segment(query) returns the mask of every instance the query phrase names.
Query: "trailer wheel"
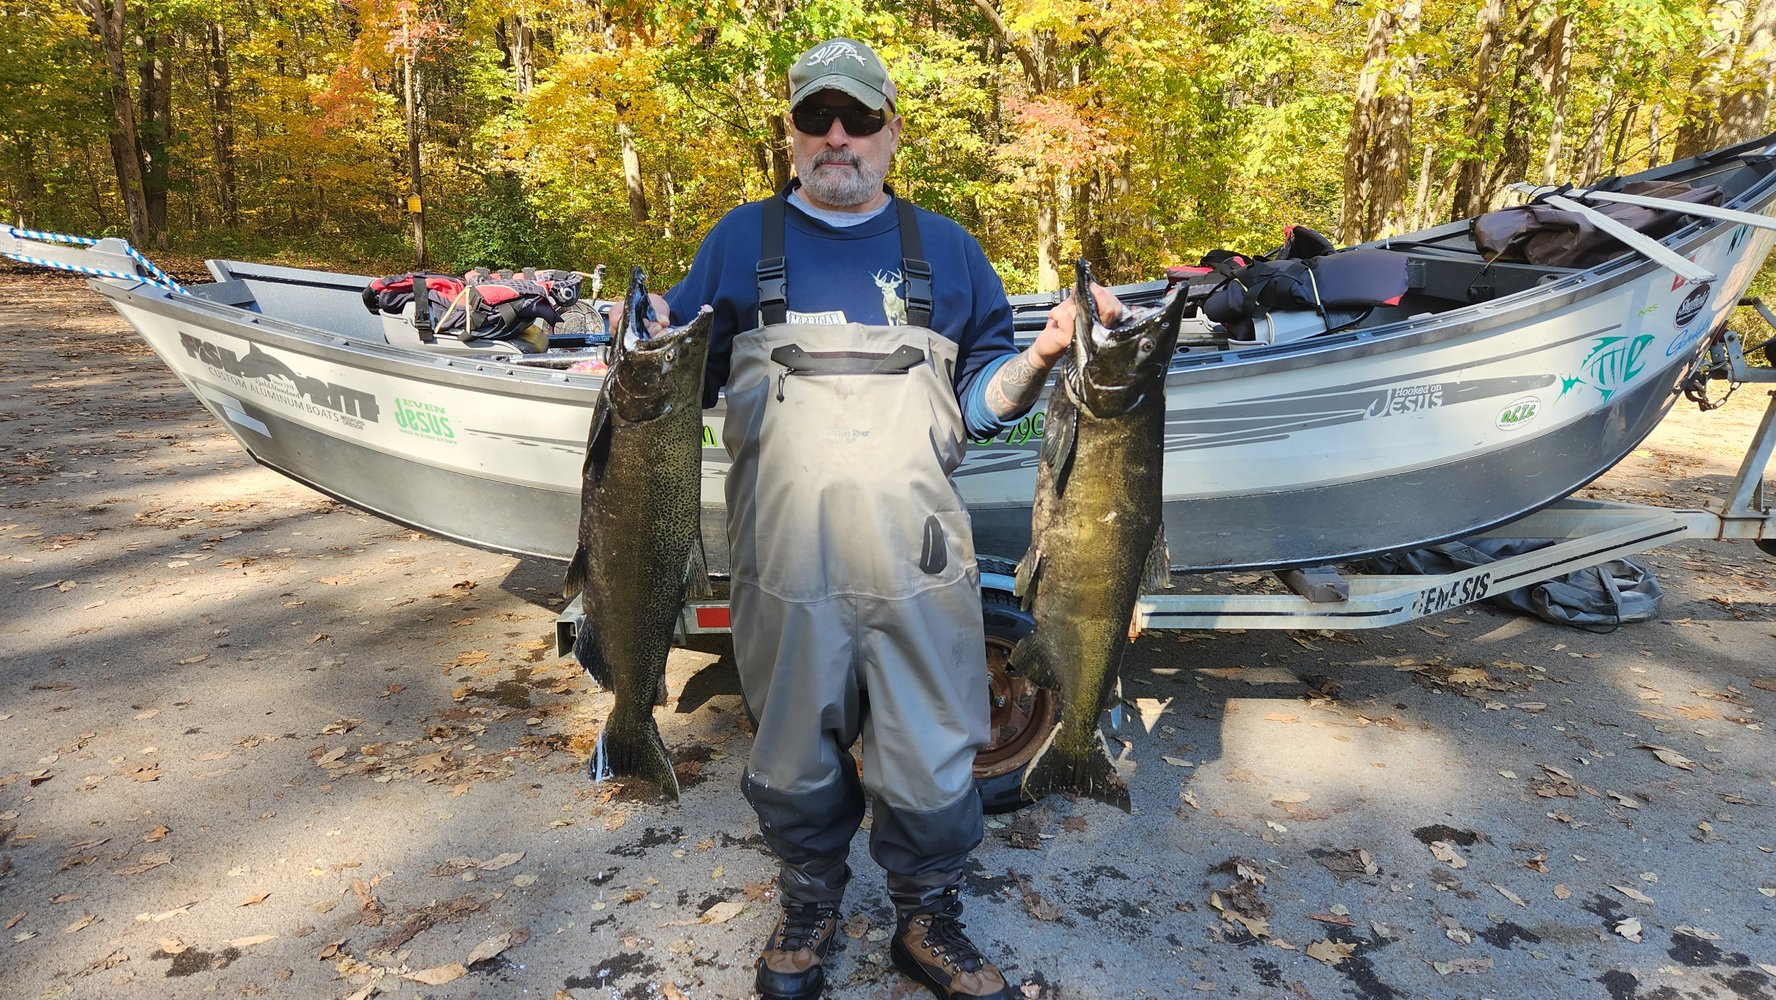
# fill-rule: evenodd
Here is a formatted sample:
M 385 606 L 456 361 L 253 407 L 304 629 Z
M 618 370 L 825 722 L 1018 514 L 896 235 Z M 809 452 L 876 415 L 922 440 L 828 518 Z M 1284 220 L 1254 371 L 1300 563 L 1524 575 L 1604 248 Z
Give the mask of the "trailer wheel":
M 992 813 L 1010 812 L 1030 803 L 1021 793 L 1025 770 L 1058 718 L 1059 700 L 1053 690 L 1039 686 L 1010 666 L 1010 655 L 1017 642 L 1035 629 L 1034 619 L 1020 607 L 1016 597 L 997 591 L 984 591 L 982 597 L 989 679 L 991 735 L 989 744 L 977 753 L 973 770 L 985 811 Z

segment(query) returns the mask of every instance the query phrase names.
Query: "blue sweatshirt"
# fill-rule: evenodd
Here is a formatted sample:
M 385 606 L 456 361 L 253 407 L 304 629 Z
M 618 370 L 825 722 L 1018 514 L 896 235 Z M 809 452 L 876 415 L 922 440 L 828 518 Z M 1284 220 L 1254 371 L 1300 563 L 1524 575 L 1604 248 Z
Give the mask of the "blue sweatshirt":
M 959 345 L 955 388 L 969 436 L 977 441 L 998 434 L 1005 426 L 985 403 L 984 391 L 992 373 L 1015 353 L 1011 309 L 1002 283 L 975 239 L 951 218 L 915 208 L 924 254 L 932 269 L 932 329 Z M 896 207 L 892 203 L 872 219 L 850 228 L 836 228 L 805 214 L 792 204 L 786 210 L 787 306 L 791 322 L 855 322 L 867 325 L 889 325 L 888 296 L 904 311 L 905 289 L 900 277 L 902 256 Z M 684 280 L 664 294 L 674 323 L 685 322 L 707 303 L 715 312 L 703 403 L 713 407 L 729 373 L 733 337 L 758 326 L 757 266 L 764 202 L 751 202 L 727 212 L 703 240 Z

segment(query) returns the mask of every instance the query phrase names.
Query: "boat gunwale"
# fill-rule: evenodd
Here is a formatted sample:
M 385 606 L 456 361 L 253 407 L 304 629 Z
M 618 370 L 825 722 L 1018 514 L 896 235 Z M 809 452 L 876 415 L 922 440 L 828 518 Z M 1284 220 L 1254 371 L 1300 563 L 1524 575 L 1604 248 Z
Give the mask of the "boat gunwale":
M 1452 340 L 1479 337 L 1656 274 L 1663 266 L 1630 250 L 1602 263 L 1495 299 L 1361 329 L 1321 335 L 1286 344 L 1199 353 L 1181 352 L 1171 360 L 1166 381 L 1169 388 L 1335 364 Z M 253 341 L 256 330 L 275 346 L 336 364 L 351 364 L 382 374 L 453 386 L 484 387 L 492 380 L 508 395 L 590 402 L 602 384 L 602 377 L 520 365 L 492 357 L 441 354 L 344 335 L 276 316 L 172 291 L 144 280 L 127 286 L 117 279 L 91 278 L 88 283 L 107 297 L 180 321 L 195 310 L 235 328 L 221 331 Z M 1776 155 L 1776 133 L 1735 147 L 1631 175 L 1626 180 L 1729 170 L 1755 170 L 1747 151 L 1760 148 L 1766 160 Z M 1699 217 L 1660 242 L 1682 254 L 1713 241 L 1737 223 Z M 247 281 L 232 273 L 234 264 L 288 273 L 287 284 L 303 284 L 302 276 L 333 280 L 343 291 L 362 276 L 218 259 L 209 263 L 212 274 Z M 1767 214 L 1776 199 L 1776 168 L 1748 184 L 1726 207 Z M 1458 220 L 1362 246 L 1384 248 L 1393 240 L 1459 230 L 1472 220 Z

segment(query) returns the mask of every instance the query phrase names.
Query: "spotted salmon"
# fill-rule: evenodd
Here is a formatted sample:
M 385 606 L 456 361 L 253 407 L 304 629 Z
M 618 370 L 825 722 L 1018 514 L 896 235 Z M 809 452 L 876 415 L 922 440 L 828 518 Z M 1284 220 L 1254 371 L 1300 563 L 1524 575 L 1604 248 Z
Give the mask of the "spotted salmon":
M 1097 324 L 1089 267 L 1083 260 L 1077 268 L 1075 332 L 1069 354 L 1059 367 L 1047 410 L 1045 436 L 1033 510 L 1031 546 L 1018 568 L 1017 591 L 1037 624 L 1012 652 L 1011 664 L 1043 686 L 1059 688 L 1062 717 L 1024 773 L 1024 793 L 1031 798 L 1055 792 L 1074 792 L 1130 810 L 1128 784 L 1117 774 L 1098 720 L 1115 690 L 1137 596 L 1166 580 L 1170 572 L 1163 535 L 1161 492 L 1165 423 L 1165 376 L 1177 342 L 1184 296 L 1107 329 Z
M 613 691 L 615 702 L 601 729 L 590 767 L 593 779 L 634 777 L 653 783 L 669 798 L 678 799 L 678 781 L 652 713 L 688 584 L 707 585 L 699 529 L 702 419 L 700 401 L 713 317 L 707 306 L 688 323 L 650 338 L 645 323 L 649 310 L 643 271 L 635 268 L 628 296 L 625 328 L 612 336 L 608 371 L 594 411 L 583 472 L 579 543 L 563 583 L 564 597 L 580 596 L 585 617 L 574 646 L 575 657 L 597 683 Z

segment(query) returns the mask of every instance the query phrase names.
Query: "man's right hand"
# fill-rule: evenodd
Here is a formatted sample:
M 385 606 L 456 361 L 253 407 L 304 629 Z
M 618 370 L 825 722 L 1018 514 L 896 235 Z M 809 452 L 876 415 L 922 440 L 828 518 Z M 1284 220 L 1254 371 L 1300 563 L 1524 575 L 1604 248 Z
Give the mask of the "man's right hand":
M 669 308 L 665 299 L 658 294 L 650 293 L 648 297 L 654 315 L 644 323 L 649 337 L 657 336 L 665 332 L 670 326 Z M 609 328 L 613 336 L 625 331 L 624 324 L 626 302 L 618 300 L 612 304 L 609 314 Z

